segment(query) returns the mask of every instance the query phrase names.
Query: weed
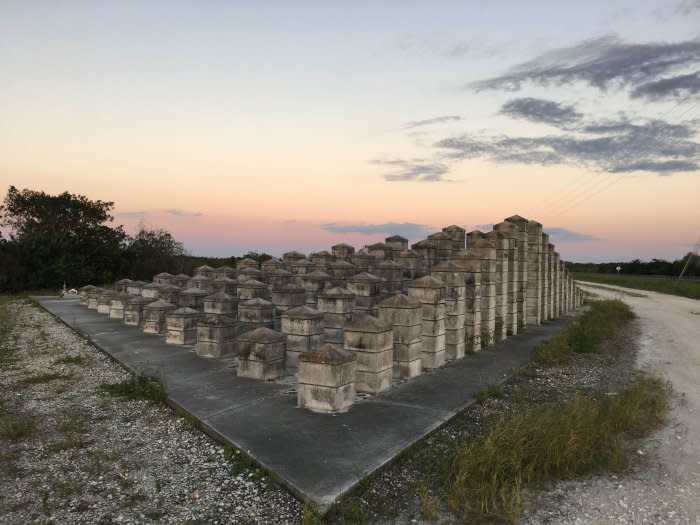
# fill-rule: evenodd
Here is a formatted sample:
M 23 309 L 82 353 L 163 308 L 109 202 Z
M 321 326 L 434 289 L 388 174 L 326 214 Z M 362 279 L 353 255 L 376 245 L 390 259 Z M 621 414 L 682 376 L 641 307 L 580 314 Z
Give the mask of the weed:
M 466 515 L 475 512 L 481 515 L 492 515 L 507 519 L 517 519 L 521 509 L 523 489 L 550 480 L 566 478 L 600 469 L 619 471 L 627 468 L 629 461 L 623 447 L 624 438 L 642 437 L 665 422 L 669 408 L 669 387 L 659 380 L 640 374 L 620 395 L 591 399 L 579 396 L 562 406 L 535 409 L 505 417 L 498 421 L 482 439 L 464 444 L 455 455 L 449 469 L 449 491 L 448 504 L 450 508 Z
M 305 499 L 302 511 L 302 525 L 322 525 L 323 521 L 321 517 L 313 506 L 308 499 Z
M 117 383 L 111 384 L 104 383 L 98 388 L 104 393 L 129 399 L 142 399 L 149 400 L 155 403 L 163 403 L 166 398 L 166 388 L 164 383 L 160 378 L 153 374 L 148 372 L 142 372 Z
M 78 355 L 75 356 L 66 356 L 56 360 L 53 364 L 72 364 L 76 365 L 83 366 L 88 363 L 85 357 Z
M 31 385 L 42 384 L 58 380 L 66 380 L 71 378 L 73 374 L 62 374 L 54 372 L 45 372 L 31 376 L 30 376 L 21 380 L 19 384 L 26 385 Z
M 29 416 L 13 414 L 4 410 L 0 414 L 0 436 L 11 441 L 19 441 L 33 435 L 37 430 L 37 426 L 35 420 Z
M 505 387 L 501 384 L 489 384 L 485 389 L 481 391 L 476 394 L 475 398 L 478 403 L 482 403 L 488 399 L 493 398 L 501 398 L 505 396 Z
M 438 521 L 437 520 L 439 516 L 440 504 L 440 498 L 433 496 L 431 491 L 424 487 L 419 490 L 419 495 L 421 502 L 421 508 L 423 517 L 430 522 Z
M 165 515 L 165 511 L 161 508 L 155 508 L 144 511 L 144 515 L 149 519 L 155 521 L 159 520 Z

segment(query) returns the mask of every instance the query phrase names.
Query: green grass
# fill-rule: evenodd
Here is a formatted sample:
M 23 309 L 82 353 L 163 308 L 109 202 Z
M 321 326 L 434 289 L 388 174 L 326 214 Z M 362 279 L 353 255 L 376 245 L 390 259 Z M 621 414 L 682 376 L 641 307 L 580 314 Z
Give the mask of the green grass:
M 622 471 L 628 467 L 630 460 L 624 446 L 625 439 L 641 437 L 660 427 L 666 420 L 669 408 L 669 387 L 661 380 L 640 374 L 630 385 L 616 396 L 607 396 L 595 399 L 579 396 L 562 406 L 535 409 L 505 417 L 493 425 L 485 437 L 476 441 L 465 443 L 456 453 L 450 466 L 447 504 L 451 509 L 465 517 L 474 516 L 516 520 L 521 511 L 524 489 L 548 481 L 567 478 L 602 470 Z
M 548 366 L 568 364 L 574 352 L 591 353 L 596 353 L 600 351 L 602 342 L 613 337 L 626 323 L 635 317 L 631 309 L 624 303 L 618 300 L 604 300 L 602 301 L 591 301 L 590 308 L 560 334 L 537 348 L 533 356 L 533 362 L 539 365 Z
M 37 429 L 37 425 L 33 418 L 14 414 L 8 412 L 3 409 L 0 413 L 0 437 L 12 441 L 20 441 L 36 433 Z
M 16 324 L 16 315 L 5 300 L 0 303 L 0 368 L 4 367 L 13 363 L 16 359 L 16 351 L 13 345 L 9 344 L 7 340 L 8 336 Z
M 485 389 L 481 391 L 476 394 L 475 398 L 478 403 L 482 403 L 488 399 L 493 398 L 501 398 L 505 396 L 505 387 L 501 384 L 489 384 Z
M 166 387 L 162 380 L 154 374 L 147 372 L 142 372 L 136 375 L 132 375 L 128 378 L 120 382 L 112 384 L 103 383 L 99 388 L 104 393 L 118 397 L 123 397 L 129 399 L 145 399 L 159 404 L 164 402 L 166 398 Z
M 52 372 L 46 372 L 30 376 L 25 378 L 20 381 L 21 384 L 26 385 L 44 384 L 50 382 L 57 380 L 63 380 L 70 379 L 72 376 L 69 374 L 63 374 Z
M 636 289 L 651 291 L 681 296 L 696 299 L 700 299 L 700 281 L 680 280 L 673 278 L 668 279 L 645 277 L 647 276 L 588 273 L 577 273 L 572 276 L 578 280 L 603 284 L 614 285 Z

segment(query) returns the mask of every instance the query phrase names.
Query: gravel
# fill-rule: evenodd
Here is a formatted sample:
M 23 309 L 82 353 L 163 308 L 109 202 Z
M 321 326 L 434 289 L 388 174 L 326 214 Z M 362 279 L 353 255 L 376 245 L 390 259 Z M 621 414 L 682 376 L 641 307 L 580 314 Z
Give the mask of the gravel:
M 44 311 L 26 302 L 17 301 L 10 305 L 16 316 L 16 325 L 0 345 L 16 349 L 16 362 L 0 366 L 0 408 L 4 416 L 36 423 L 36 433 L 13 441 L 0 436 L 0 523 L 88 523 L 93 524 L 161 522 L 194 523 L 299 523 L 303 506 L 286 491 L 264 478 L 264 473 L 236 459 L 235 450 L 231 459 L 225 457 L 223 447 L 189 425 L 184 418 L 177 417 L 167 408 L 148 401 L 113 397 L 100 391 L 100 384 L 120 382 L 128 377 L 127 372 L 74 332 Z

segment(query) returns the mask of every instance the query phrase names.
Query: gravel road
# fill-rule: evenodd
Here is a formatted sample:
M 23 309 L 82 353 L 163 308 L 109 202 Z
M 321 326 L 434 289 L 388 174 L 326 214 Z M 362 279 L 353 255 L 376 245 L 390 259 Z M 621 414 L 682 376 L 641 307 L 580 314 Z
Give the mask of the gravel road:
M 647 459 L 633 473 L 623 477 L 607 476 L 560 483 L 543 497 L 538 511 L 527 519 L 527 523 L 591 523 L 595 524 L 622 523 L 700 523 L 700 301 L 682 297 L 610 286 L 588 286 L 584 284 L 583 289 L 602 297 L 620 299 L 631 306 L 640 319 L 642 328 L 639 344 L 639 367 L 660 375 L 670 381 L 677 395 L 672 412 L 672 423 L 639 445 L 639 455 Z

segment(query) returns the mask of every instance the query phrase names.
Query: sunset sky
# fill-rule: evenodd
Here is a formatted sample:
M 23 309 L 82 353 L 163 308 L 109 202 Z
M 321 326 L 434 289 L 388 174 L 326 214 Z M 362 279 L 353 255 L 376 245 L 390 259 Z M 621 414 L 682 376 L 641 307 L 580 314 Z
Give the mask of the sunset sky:
M 681 257 L 700 237 L 700 0 L 644 1 L 535 2 L 287 1 L 249 2 L 200 1 L 0 1 L 0 192 L 11 185 L 54 193 L 66 191 L 115 202 L 115 221 L 133 233 L 139 218 L 154 227 L 167 228 L 196 255 L 240 255 L 250 250 L 279 254 L 292 248 L 309 253 L 344 241 L 360 247 L 399 232 L 413 242 L 449 224 L 482 229 L 514 213 L 540 221 L 550 232 L 563 258 L 577 262 Z

